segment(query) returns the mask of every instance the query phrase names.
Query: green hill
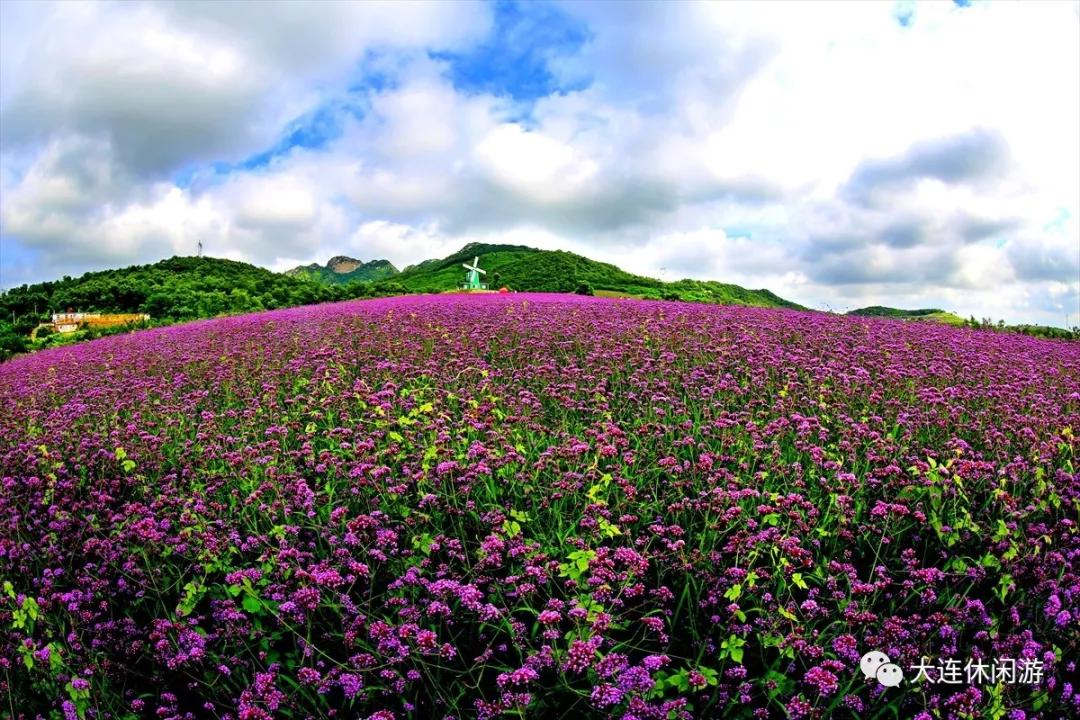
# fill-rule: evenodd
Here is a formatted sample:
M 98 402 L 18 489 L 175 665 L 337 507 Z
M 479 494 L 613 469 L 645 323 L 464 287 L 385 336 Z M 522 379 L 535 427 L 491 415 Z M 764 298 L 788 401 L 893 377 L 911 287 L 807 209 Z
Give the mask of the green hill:
M 410 290 L 421 292 L 440 292 L 458 289 L 466 274 L 461 264 L 479 256 L 480 267 L 488 272 L 483 279 L 493 290 L 504 286 L 513 290 L 541 292 L 592 292 L 598 294 L 772 307 L 801 308 L 797 304 L 784 300 L 768 290 L 749 290 L 739 286 L 711 281 L 682 280 L 669 283 L 657 279 L 631 274 L 611 264 L 596 261 L 570 252 L 541 250 L 515 245 L 472 243 L 444 259 L 430 260 L 405 268 L 394 280 Z
M 23 350 L 68 343 L 126 329 L 120 328 L 97 330 L 85 329 L 61 336 L 51 334 L 44 328 L 29 339 L 38 326 L 49 321 L 51 313 L 72 309 L 79 312 L 148 313 L 153 325 L 306 304 L 412 292 L 442 292 L 456 290 L 464 280 L 463 263 L 479 256 L 485 280 L 492 288 L 506 287 L 519 291 L 580 293 L 771 307 L 800 308 L 766 290 L 752 290 L 719 282 L 686 280 L 670 283 L 629 273 L 617 267 L 568 252 L 540 250 L 523 246 L 473 243 L 446 258 L 426 260 L 400 272 L 386 260 L 375 260 L 365 263 L 341 255 L 322 266 L 314 264 L 279 273 L 241 262 L 213 258 L 175 257 L 152 264 L 86 273 L 82 276 L 18 287 L 0 293 L 0 360 Z
M 402 292 L 402 287 L 378 282 L 330 284 L 273 272 L 247 263 L 207 257 L 175 257 L 152 264 L 87 273 L 79 277 L 22 286 L 0 293 L 0 359 L 25 350 L 75 341 L 122 330 L 82 330 L 62 336 L 49 336 L 42 332 L 32 343 L 28 338 L 38 325 L 49 321 L 51 313 L 71 309 L 81 312 L 148 313 L 154 325 L 229 314 Z
M 1071 340 L 1080 340 L 1080 328 L 1064 328 L 1051 326 L 1030 324 L 1006 324 L 1004 320 L 993 321 L 989 318 L 977 319 L 973 316 L 966 320 L 954 313 L 936 308 L 908 310 L 879 306 L 871 306 L 847 312 L 847 315 L 867 317 L 884 317 L 898 319 L 939 322 L 956 327 L 967 327 L 975 329 L 1024 334 L 1035 337 Z
M 14 288 L 0 296 L 0 307 L 9 316 L 13 311 L 27 323 L 45 319 L 50 313 L 69 309 L 85 312 L 146 312 L 156 319 L 176 321 L 313 302 L 331 298 L 336 293 L 325 285 L 276 273 L 247 263 L 214 258 L 174 257 L 152 264 L 87 273 L 77 278 L 65 277 L 61 280 Z
M 373 260 L 366 263 L 346 256 L 335 256 L 324 267 L 315 263 L 295 268 L 284 273 L 289 276 L 308 279 L 326 283 L 343 285 L 353 282 L 370 282 L 388 279 L 398 274 L 397 268 L 386 259 Z
M 954 313 L 936 308 L 930 308 L 907 310 L 882 306 L 870 306 L 850 311 L 846 315 L 870 317 L 885 317 L 912 320 L 925 320 L 943 323 L 956 326 L 962 326 L 967 324 L 965 320 Z

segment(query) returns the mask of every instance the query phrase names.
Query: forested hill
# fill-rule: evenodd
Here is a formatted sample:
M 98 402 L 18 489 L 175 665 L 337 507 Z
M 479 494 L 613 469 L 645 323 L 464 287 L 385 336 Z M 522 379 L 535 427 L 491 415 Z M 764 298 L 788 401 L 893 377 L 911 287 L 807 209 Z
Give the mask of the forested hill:
M 936 308 L 928 308 L 908 310 L 883 306 L 870 306 L 846 312 L 848 315 L 868 317 L 884 317 L 909 320 L 928 320 L 957 326 L 966 324 L 964 319 L 951 312 Z
M 846 315 L 865 317 L 881 317 L 894 319 L 938 322 L 958 327 L 967 327 L 977 329 L 1019 333 L 1041 337 L 1076 340 L 1080 338 L 1080 328 L 1067 328 L 1033 324 L 1006 324 L 1004 320 L 994 321 L 990 318 L 977 319 L 973 316 L 965 319 L 952 312 L 935 308 L 929 308 L 909 310 L 882 306 L 871 306 L 848 311 Z
M 492 288 L 506 287 L 512 290 L 543 292 L 577 292 L 622 295 L 645 298 L 762 306 L 797 308 L 802 307 L 765 290 L 752 290 L 729 284 L 712 281 L 681 280 L 676 282 L 667 282 L 626 272 L 614 265 L 593 260 L 570 252 L 542 250 L 516 245 L 472 243 L 444 259 L 430 260 L 406 268 L 393 280 L 415 292 L 438 292 L 455 289 L 461 285 L 465 274 L 462 264 L 478 257 L 480 266 L 486 273 L 482 279 Z
M 345 256 L 337 256 L 328 261 L 325 266 L 314 263 L 294 268 L 285 272 L 286 275 L 310 279 L 332 284 L 347 284 L 353 282 L 367 282 L 389 279 L 398 273 L 397 268 L 387 260 L 381 259 L 364 262 Z
M 215 258 L 175 257 L 157 263 L 87 273 L 82 276 L 18 287 L 0 294 L 0 321 L 18 336 L 28 335 L 39 323 L 47 321 L 51 313 L 71 309 L 81 312 L 149 313 L 156 324 L 344 299 L 400 291 L 375 284 L 328 285 L 273 272 L 247 263 Z
M 247 263 L 207 257 L 175 257 L 155 263 L 87 273 L 79 277 L 22 286 L 0 293 L 0 359 L 30 349 L 91 338 L 103 332 L 87 329 L 61 337 L 51 336 L 43 329 L 32 341 L 31 334 L 55 312 L 148 313 L 154 325 L 202 318 L 338 300 L 414 292 L 445 292 L 459 288 L 466 274 L 461 264 L 479 256 L 485 282 L 492 288 L 507 287 L 514 291 L 567 292 L 714 303 L 796 308 L 801 307 L 765 290 L 752 290 L 719 282 L 684 280 L 670 283 L 629 273 L 617 267 L 568 252 L 540 250 L 523 246 L 471 243 L 449 257 L 424 261 L 399 273 L 387 260 L 363 262 L 342 256 L 334 258 L 325 266 L 311 265 L 280 274 Z

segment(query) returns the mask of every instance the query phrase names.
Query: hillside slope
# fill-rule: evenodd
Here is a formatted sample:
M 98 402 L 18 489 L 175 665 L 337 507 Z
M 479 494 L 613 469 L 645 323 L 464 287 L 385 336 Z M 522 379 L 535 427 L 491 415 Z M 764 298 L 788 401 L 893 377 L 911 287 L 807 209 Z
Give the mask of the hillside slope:
M 869 306 L 847 312 L 846 315 L 869 317 L 886 317 L 898 319 L 932 321 L 957 326 L 961 326 L 966 324 L 964 319 L 954 313 L 936 308 L 928 308 L 908 310 L 883 306 Z
M 156 263 L 87 273 L 78 277 L 17 287 L 0 294 L 0 359 L 40 345 L 29 341 L 28 336 L 40 324 L 49 320 L 51 313 L 72 309 L 79 312 L 127 313 L 149 313 L 153 325 L 194 319 L 399 292 L 401 287 L 389 287 L 382 283 L 329 284 L 277 273 L 247 263 L 208 257 L 174 257 Z M 85 339 L 98 333 L 80 331 L 67 336 L 47 339 L 48 344 Z
M 614 265 L 593 260 L 570 252 L 541 250 L 524 246 L 472 243 L 448 257 L 424 262 L 408 267 L 392 279 L 410 290 L 421 292 L 441 292 L 459 288 L 466 274 L 461 264 L 479 256 L 480 267 L 488 272 L 483 278 L 491 288 L 507 287 L 513 290 L 535 292 L 574 292 L 585 286 L 595 292 L 625 295 L 656 299 L 668 299 L 770 307 L 801 308 L 796 304 L 788 301 L 767 290 L 750 290 L 739 286 L 711 281 L 682 280 L 670 283 L 626 272 Z
M 398 269 L 386 259 L 372 260 L 366 263 L 346 256 L 335 256 L 324 267 L 314 263 L 294 268 L 285 272 L 287 276 L 302 278 L 326 283 L 343 285 L 353 282 L 371 282 L 388 279 L 398 274 Z
M 472 243 L 446 258 L 425 260 L 400 272 L 386 260 L 361 261 L 343 256 L 332 258 L 324 267 L 312 263 L 280 274 L 247 263 L 207 257 L 175 257 L 152 264 L 86 273 L 80 277 L 21 286 L 0 294 L 0 359 L 31 349 L 92 338 L 101 333 L 91 330 L 30 340 L 30 334 L 54 312 L 148 313 L 154 325 L 225 315 L 340 300 L 407 293 L 455 291 L 465 278 L 463 263 L 479 256 L 485 280 L 493 289 L 505 286 L 516 291 L 601 294 L 752 306 L 800 308 L 767 290 L 753 290 L 719 282 L 686 280 L 670 283 L 629 273 L 619 268 L 569 252 L 540 250 L 524 246 Z

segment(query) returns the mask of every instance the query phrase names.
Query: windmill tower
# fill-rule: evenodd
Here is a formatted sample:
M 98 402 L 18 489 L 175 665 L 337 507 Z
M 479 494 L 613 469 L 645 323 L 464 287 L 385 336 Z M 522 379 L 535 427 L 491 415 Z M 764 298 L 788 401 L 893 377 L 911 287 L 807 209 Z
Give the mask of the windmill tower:
M 203 254 L 203 245 L 200 239 L 197 243 L 198 249 L 197 253 L 197 257 L 201 258 Z
M 486 271 L 479 268 L 478 263 L 478 257 L 475 257 L 472 265 L 465 263 L 462 264 L 468 271 L 465 283 L 461 288 L 471 290 L 480 290 L 487 289 L 487 285 L 480 281 L 480 275 L 486 274 Z

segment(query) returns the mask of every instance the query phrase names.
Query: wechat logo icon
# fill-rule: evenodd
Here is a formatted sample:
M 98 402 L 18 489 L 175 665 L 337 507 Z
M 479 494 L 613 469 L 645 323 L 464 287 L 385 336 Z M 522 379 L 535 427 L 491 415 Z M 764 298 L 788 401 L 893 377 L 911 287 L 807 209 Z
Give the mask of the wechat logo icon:
M 860 660 L 860 667 L 866 680 L 876 679 L 883 687 L 898 687 L 903 680 L 903 670 L 897 665 L 892 663 L 887 655 L 879 651 L 871 651 L 864 654 Z

